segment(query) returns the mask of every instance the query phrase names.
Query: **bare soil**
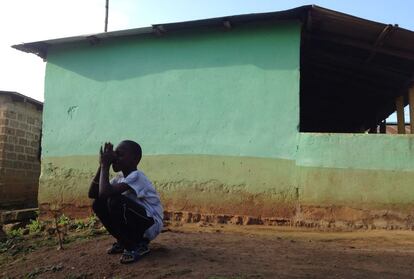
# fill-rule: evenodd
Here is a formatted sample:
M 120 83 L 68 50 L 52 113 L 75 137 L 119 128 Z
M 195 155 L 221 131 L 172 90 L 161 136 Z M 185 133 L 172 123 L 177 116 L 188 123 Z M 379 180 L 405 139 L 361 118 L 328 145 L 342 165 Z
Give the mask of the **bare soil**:
M 208 278 L 212 279 L 227 278 L 414 278 L 414 231 L 390 231 L 326 232 L 286 227 L 187 224 L 173 226 L 151 243 L 151 253 L 136 263 L 129 265 L 120 265 L 118 255 L 107 255 L 105 251 L 113 241 L 109 235 L 98 236 L 92 239 L 78 240 L 65 245 L 65 249 L 59 251 L 54 247 L 43 247 L 2 264 L 0 274 L 2 278 L 157 278 Z

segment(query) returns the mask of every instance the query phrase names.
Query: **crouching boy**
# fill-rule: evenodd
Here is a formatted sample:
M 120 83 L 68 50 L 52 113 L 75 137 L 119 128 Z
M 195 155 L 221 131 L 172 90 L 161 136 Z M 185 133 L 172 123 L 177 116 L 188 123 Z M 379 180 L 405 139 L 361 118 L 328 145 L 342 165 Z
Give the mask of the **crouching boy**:
M 140 145 L 134 141 L 126 140 L 120 143 L 114 151 L 112 143 L 105 143 L 104 148 L 100 147 L 100 166 L 90 186 L 89 193 L 89 198 L 94 199 L 92 207 L 95 213 L 109 233 L 117 240 L 107 251 L 108 254 L 113 254 L 122 253 L 120 260 L 121 263 L 131 263 L 137 261 L 140 257 L 149 252 L 148 244 L 152 240 L 161 232 L 163 224 L 163 210 L 159 196 L 152 184 L 144 174 L 136 168 L 142 157 L 142 151 Z M 113 172 L 121 172 L 114 178 L 109 181 L 109 171 L 112 164 Z

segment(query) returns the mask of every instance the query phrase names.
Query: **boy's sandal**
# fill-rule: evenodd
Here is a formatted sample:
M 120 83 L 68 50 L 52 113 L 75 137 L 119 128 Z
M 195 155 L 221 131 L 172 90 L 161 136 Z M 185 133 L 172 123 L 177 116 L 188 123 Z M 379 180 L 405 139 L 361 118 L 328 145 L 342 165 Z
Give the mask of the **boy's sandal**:
M 117 242 L 116 242 L 114 243 L 113 243 L 112 247 L 108 248 L 107 250 L 107 254 L 119 254 L 123 252 L 124 250 L 123 246 Z
M 137 250 L 124 250 L 124 251 L 120 259 L 120 263 L 125 264 L 133 263 L 137 261 L 139 261 L 138 260 L 140 256 Z
M 150 251 L 150 250 L 147 244 L 143 243 L 144 244 L 138 245 L 137 252 L 140 255 L 138 256 L 143 256 L 149 253 Z

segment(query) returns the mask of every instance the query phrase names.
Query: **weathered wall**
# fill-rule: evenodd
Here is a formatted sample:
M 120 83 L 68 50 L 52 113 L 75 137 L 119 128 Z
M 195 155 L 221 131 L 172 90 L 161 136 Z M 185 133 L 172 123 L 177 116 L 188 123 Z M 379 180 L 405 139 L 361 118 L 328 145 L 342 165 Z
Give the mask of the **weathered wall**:
M 126 138 L 138 140 L 143 145 L 144 155 L 141 167 L 159 189 L 166 210 L 231 215 L 248 215 L 280 218 L 270 222 L 330 227 L 379 228 L 397 227 L 410 228 L 414 226 L 413 210 L 414 192 L 410 190 L 413 177 L 412 137 L 408 135 L 324 134 L 299 133 L 299 62 L 300 24 L 292 23 L 269 27 L 236 28 L 230 31 L 209 31 L 202 34 L 193 33 L 171 34 L 162 37 L 134 38 L 104 41 L 97 45 L 72 45 L 52 48 L 49 54 L 46 74 L 42 173 L 39 200 L 44 208 L 56 204 L 77 214 L 85 213 L 84 207 L 91 204 L 86 195 L 89 182 L 97 166 L 97 154 L 99 145 L 108 140 L 116 143 Z M 182 214 L 175 218 L 190 218 Z
M 392 204 L 411 204 L 414 200 L 414 193 L 412 185 L 414 176 L 414 137 L 409 135 L 361 134 L 326 134 L 300 133 L 299 148 L 296 163 L 300 169 L 300 184 L 303 191 L 302 198 L 303 202 L 311 202 L 316 204 L 329 202 L 346 204 L 347 203 L 356 203 L 371 204 L 375 203 Z
M 49 53 L 46 74 L 41 187 L 38 200 L 43 204 L 53 203 L 82 206 L 90 204 L 86 196 L 89 179 L 96 168 L 98 147 L 104 141 L 109 140 L 115 143 L 127 138 L 138 140 L 143 147 L 144 157 L 141 167 L 157 185 L 167 209 L 264 215 L 291 215 L 296 193 L 295 182 L 295 162 L 297 128 L 299 121 L 299 59 L 300 23 L 288 23 L 270 27 L 259 26 L 197 33 L 168 34 L 162 37 L 120 39 L 115 41 L 104 41 L 95 46 L 81 45 L 52 48 Z
M 9 95 L 0 95 L 0 208 L 21 207 L 33 207 L 37 205 L 38 186 L 40 170 L 40 165 L 38 157 L 41 125 L 42 112 L 36 108 L 34 104 L 13 100 Z
M 303 219 L 324 220 L 328 222 L 341 220 L 357 227 L 367 227 L 371 226 L 383 228 L 398 227 L 409 228 L 414 227 L 414 183 L 414 137 L 410 135 L 362 134 L 334 134 L 300 133 L 298 146 L 297 163 L 298 185 L 302 210 L 301 214 Z

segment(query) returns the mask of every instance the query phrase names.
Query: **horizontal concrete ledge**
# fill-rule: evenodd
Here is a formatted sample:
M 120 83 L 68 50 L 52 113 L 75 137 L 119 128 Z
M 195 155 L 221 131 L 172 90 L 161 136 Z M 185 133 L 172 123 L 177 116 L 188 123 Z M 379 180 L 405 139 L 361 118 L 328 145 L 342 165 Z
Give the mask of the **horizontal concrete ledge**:
M 388 205 L 376 206 L 365 208 L 360 208 L 353 206 L 333 206 L 297 205 L 290 215 L 283 214 L 273 215 L 235 214 L 217 213 L 209 213 L 208 211 L 176 210 L 166 207 L 164 214 L 164 221 L 166 225 L 170 224 L 185 223 L 209 223 L 243 225 L 260 225 L 300 227 L 311 228 L 326 231 L 341 231 L 364 230 L 380 229 L 391 230 L 414 230 L 414 210 L 411 206 L 401 208 L 393 207 Z M 70 204 L 66 204 L 59 210 L 59 214 L 64 214 L 71 218 L 88 218 L 93 212 L 90 206 L 78 207 Z M 53 218 L 53 211 L 51 211 L 48 204 L 40 204 L 40 218 L 45 219 Z
M 26 209 L 15 210 L 5 211 L 0 211 L 0 224 L 6 224 L 10 223 L 19 222 L 31 219 L 35 219 L 38 215 L 38 208 L 30 208 Z
M 340 218 L 336 219 L 324 218 L 310 218 L 310 216 L 300 216 L 303 214 L 297 214 L 291 218 L 265 217 L 238 215 L 216 214 L 207 214 L 190 212 L 164 211 L 164 221 L 165 225 L 173 223 L 211 223 L 222 224 L 245 225 L 257 225 L 280 226 L 303 227 L 326 231 L 343 231 L 366 230 L 378 229 L 393 230 L 414 230 L 414 222 L 410 217 L 401 219 L 399 216 L 392 216 L 389 211 L 383 211 L 383 214 L 378 214 L 380 211 L 371 210 L 365 218 L 360 218 L 353 220 Z

